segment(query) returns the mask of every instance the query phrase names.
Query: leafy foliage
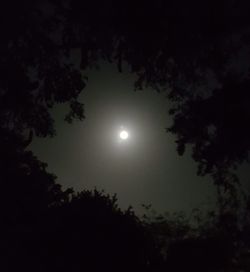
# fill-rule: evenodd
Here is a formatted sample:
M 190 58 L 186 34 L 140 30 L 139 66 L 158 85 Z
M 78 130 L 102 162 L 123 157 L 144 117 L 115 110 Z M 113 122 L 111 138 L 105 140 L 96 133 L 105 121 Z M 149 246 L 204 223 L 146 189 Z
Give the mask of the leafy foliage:
M 249 81 L 248 75 L 244 77 L 237 76 L 243 72 L 231 67 L 238 53 L 242 51 L 243 45 L 248 45 L 249 23 L 247 19 L 249 6 L 246 1 L 221 1 L 208 1 L 204 3 L 194 0 L 188 2 L 182 1 L 123 1 L 122 4 L 112 0 L 101 3 L 97 1 L 85 2 L 68 0 L 62 3 L 53 0 L 46 2 L 41 1 L 33 2 L 29 1 L 20 7 L 20 12 L 13 12 L 11 4 L 3 4 L 2 15 L 2 38 L 1 48 L 3 53 L 0 59 L 1 80 L 0 103 L 0 115 L 3 127 L 13 127 L 21 133 L 27 129 L 33 130 L 38 136 L 54 135 L 53 120 L 48 110 L 57 103 L 69 102 L 71 111 L 66 115 L 65 120 L 71 123 L 75 117 L 80 119 L 84 117 L 83 105 L 76 99 L 85 85 L 85 80 L 80 71 L 92 66 L 101 58 L 117 64 L 118 70 L 122 71 L 122 62 L 128 62 L 132 73 L 136 74 L 138 78 L 135 84 L 135 89 L 141 89 L 145 86 L 150 86 L 159 91 L 167 90 L 168 98 L 177 105 L 170 111 L 174 119 L 173 126 L 168 129 L 177 136 L 177 149 L 179 154 L 183 154 L 188 143 L 193 147 L 193 157 L 199 166 L 198 173 L 202 175 L 209 174 L 214 175 L 220 169 L 228 169 L 247 159 L 249 150 L 247 125 L 249 117 L 249 111 L 247 106 Z M 74 48 L 81 49 L 81 65 L 76 69 L 70 56 Z M 217 84 L 217 88 L 210 84 L 211 78 L 210 73 Z M 14 76 L 16 80 L 10 80 Z
M 250 23 L 248 17 L 249 4 L 245 1 L 208 1 L 204 3 L 197 0 L 187 1 L 123 1 L 122 4 L 111 0 L 101 4 L 97 1 L 87 2 L 69 0 L 67 5 L 61 8 L 59 2 L 54 1 L 57 11 L 61 12 L 64 29 L 63 34 L 63 47 L 70 51 L 71 48 L 81 48 L 81 69 L 92 65 L 100 58 L 116 63 L 119 71 L 122 71 L 123 62 L 128 63 L 131 72 L 137 75 L 134 89 L 141 89 L 148 86 L 158 91 L 166 91 L 169 99 L 175 104 L 170 111 L 174 120 L 173 125 L 167 130 L 177 136 L 177 150 L 181 156 L 184 152 L 187 144 L 192 146 L 194 160 L 198 162 L 198 175 L 212 174 L 217 184 L 220 180 L 215 178 L 220 171 L 229 170 L 248 159 L 249 145 L 249 134 L 247 126 L 250 116 L 246 101 L 248 101 L 249 78 L 246 70 L 241 72 L 242 67 L 237 68 L 235 64 L 240 52 L 244 52 L 244 46 L 249 46 L 249 31 Z M 248 53 L 244 54 L 248 58 Z
M 59 103 L 63 103 L 70 102 L 71 108 L 68 119 L 72 121 L 71 117 L 82 119 L 83 115 L 82 105 L 77 100 L 79 94 L 85 86 L 85 82 L 79 71 L 69 63 L 69 59 L 61 47 L 60 38 L 56 37 L 57 31 L 60 25 L 60 21 L 55 14 L 48 16 L 42 10 L 43 1 L 25 1 L 25 4 L 20 5 L 15 2 L 15 8 L 18 12 L 14 11 L 12 2 L 1 4 L 1 17 L 2 23 L 0 27 L 1 33 L 1 38 L 0 77 L 0 112 L 1 128 L 12 130 L 21 135 L 27 130 L 33 130 L 37 136 L 54 135 L 53 120 L 48 109 Z
M 249 267 L 249 238 L 247 240 L 249 228 L 249 221 L 241 215 L 241 218 L 236 218 L 233 210 L 224 210 L 223 213 L 218 209 L 205 212 L 199 209 L 194 209 L 190 215 L 184 214 L 183 212 L 175 213 L 167 213 L 163 215 L 158 214 L 152 211 L 150 207 L 146 207 L 146 214 L 143 219 L 145 225 L 153 235 L 164 259 L 163 267 L 166 270 L 179 272 L 184 270 L 191 271 L 242 271 L 248 271 Z M 249 217 L 249 209 L 245 206 L 241 212 Z M 234 225 L 232 220 L 235 220 Z M 248 201 L 244 203 L 247 205 Z
M 1 43 L 0 72 L 0 184 L 2 192 L 0 209 L 3 229 L 1 238 L 4 261 L 2 267 L 7 271 L 25 270 L 58 271 L 108 270 L 113 271 L 155 271 L 166 268 L 181 272 L 188 267 L 194 271 L 204 271 L 208 268 L 224 269 L 233 260 L 235 252 L 240 256 L 243 251 L 249 249 L 249 241 L 245 239 L 249 232 L 249 206 L 243 217 L 244 224 L 237 225 L 239 208 L 237 178 L 230 170 L 248 159 L 249 146 L 249 75 L 229 67 L 234 63 L 233 59 L 242 48 L 242 43 L 249 46 L 249 11 L 247 1 L 169 1 L 162 0 L 117 1 L 61 1 L 53 0 L 45 2 L 28 0 L 23 2 L 10 1 L 1 4 L 0 16 Z M 156 221 L 140 221 L 130 208 L 124 212 L 117 207 L 116 199 L 97 191 L 85 191 L 75 194 L 71 188 L 65 191 L 55 181 L 55 176 L 46 171 L 46 164 L 41 162 L 26 148 L 34 135 L 45 137 L 54 135 L 53 119 L 49 110 L 59 103 L 69 103 L 70 111 L 64 119 L 71 123 L 75 118 L 84 119 L 83 105 L 77 100 L 86 83 L 80 69 L 91 67 L 100 58 L 116 63 L 119 71 L 123 71 L 123 62 L 128 62 L 131 71 L 137 75 L 136 90 L 149 86 L 158 91 L 164 90 L 174 105 L 170 112 L 175 120 L 169 130 L 177 136 L 177 150 L 182 156 L 188 143 L 193 147 L 193 159 L 198 163 L 198 175 L 211 174 L 218 189 L 218 200 L 220 211 L 194 229 L 182 215 L 178 214 L 172 218 L 156 217 Z M 81 66 L 76 68 L 70 57 L 71 49 L 81 48 Z M 167 260 L 163 261 L 159 250 L 164 251 Z M 210 84 L 210 73 L 217 84 Z M 226 253 L 216 260 L 215 253 Z M 206 269 L 201 262 L 211 264 Z M 236 242 L 238 252 L 233 248 Z

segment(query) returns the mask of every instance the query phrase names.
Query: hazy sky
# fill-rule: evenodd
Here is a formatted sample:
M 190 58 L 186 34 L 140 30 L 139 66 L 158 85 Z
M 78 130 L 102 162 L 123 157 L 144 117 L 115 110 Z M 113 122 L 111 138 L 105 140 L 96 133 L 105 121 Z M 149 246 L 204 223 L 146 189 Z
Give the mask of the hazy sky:
M 119 73 L 115 66 L 104 64 L 99 71 L 92 71 L 88 73 L 89 81 L 81 96 L 81 101 L 85 104 L 86 118 L 83 122 L 77 121 L 70 125 L 63 121 L 67 106 L 58 106 L 53 112 L 57 133 L 55 138 L 35 139 L 31 147 L 35 154 L 43 161 L 48 162 L 48 170 L 58 175 L 58 181 L 65 187 L 72 187 L 76 190 L 97 188 L 102 189 L 111 194 L 117 193 L 120 206 L 124 208 L 131 204 L 137 212 L 142 212 L 141 203 L 152 204 L 154 209 L 160 212 L 182 210 L 189 211 L 193 208 L 199 207 L 203 208 L 214 203 L 214 194 L 215 190 L 210 179 L 196 176 L 196 166 L 188 152 L 182 157 L 178 156 L 173 136 L 164 131 L 172 122 L 168 114 L 168 103 L 164 96 L 150 89 L 135 92 L 133 88 L 134 76 L 127 73 Z M 123 142 L 119 141 L 119 132 L 123 126 L 130 134 L 129 140 Z

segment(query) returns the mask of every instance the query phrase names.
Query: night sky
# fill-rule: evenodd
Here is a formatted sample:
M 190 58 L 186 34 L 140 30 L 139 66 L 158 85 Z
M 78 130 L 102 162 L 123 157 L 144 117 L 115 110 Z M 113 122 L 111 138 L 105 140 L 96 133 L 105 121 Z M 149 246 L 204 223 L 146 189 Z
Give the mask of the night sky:
M 85 73 L 89 79 L 80 99 L 85 104 L 85 121 L 76 121 L 72 124 L 65 123 L 63 119 L 67 110 L 67 106 L 58 106 L 53 112 L 57 134 L 55 138 L 36 138 L 30 146 L 39 159 L 48 163 L 48 170 L 57 175 L 59 181 L 65 188 L 72 187 L 77 190 L 97 188 L 111 194 L 117 193 L 119 203 L 122 208 L 126 208 L 131 204 L 138 213 L 143 212 L 142 204 L 152 204 L 153 209 L 159 212 L 184 210 L 189 211 L 194 208 L 200 207 L 204 209 L 213 206 L 215 199 L 214 194 L 215 190 L 209 177 L 196 177 L 196 165 L 192 160 L 188 150 L 182 158 L 176 152 L 175 138 L 171 134 L 166 133 L 166 129 L 171 123 L 171 119 L 168 114 L 169 103 L 165 97 L 164 93 L 158 93 L 150 89 L 135 92 L 133 86 L 135 78 L 125 68 L 123 73 L 119 73 L 116 66 L 101 62 L 99 71 L 94 69 Z M 119 133 L 124 127 L 129 133 L 129 139 L 125 141 L 119 140 Z
M 59 105 L 52 112 L 55 119 L 56 136 L 52 138 L 35 138 L 30 147 L 41 160 L 48 163 L 48 170 L 57 175 L 57 180 L 65 188 L 72 187 L 77 191 L 96 188 L 110 194 L 117 194 L 120 207 L 124 209 L 131 205 L 139 215 L 145 211 L 141 204 L 152 204 L 152 208 L 158 212 L 181 211 L 191 212 L 192 209 L 200 208 L 204 210 L 214 207 L 216 200 L 216 189 L 210 176 L 201 177 L 196 175 L 197 165 L 191 158 L 191 151 L 189 147 L 183 156 L 179 156 L 176 150 L 175 137 L 166 131 L 172 122 L 168 112 L 170 105 L 164 93 L 158 93 L 150 88 L 139 91 L 134 91 L 134 84 L 136 77 L 130 73 L 128 67 L 124 67 L 123 72 L 118 72 L 117 66 L 100 61 L 99 68 L 85 71 L 84 75 L 88 77 L 88 82 L 79 99 L 84 105 L 86 118 L 82 121 L 74 121 L 72 125 L 65 122 L 64 117 L 68 109 L 66 105 Z M 248 164 L 243 164 L 238 171 L 239 176 L 244 187 L 249 187 L 250 168 Z M 129 139 L 125 141 L 120 141 L 119 134 L 123 129 L 129 131 Z M 77 51 L 73 56 L 75 65 L 78 66 L 78 56 Z

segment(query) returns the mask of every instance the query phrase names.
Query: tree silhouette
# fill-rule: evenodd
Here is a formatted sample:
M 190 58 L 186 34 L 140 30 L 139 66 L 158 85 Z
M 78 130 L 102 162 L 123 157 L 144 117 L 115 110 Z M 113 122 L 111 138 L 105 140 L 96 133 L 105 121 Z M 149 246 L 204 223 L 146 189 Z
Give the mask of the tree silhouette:
M 228 224 L 230 218 L 224 218 L 224 223 L 221 217 L 221 213 L 218 209 L 207 211 L 197 209 L 193 210 L 191 214 L 186 214 L 182 212 L 174 213 L 159 214 L 151 210 L 151 208 L 147 206 L 147 212 L 143 220 L 145 226 L 153 235 L 162 255 L 164 261 L 162 265 L 164 271 L 236 271 L 249 271 L 249 241 L 248 237 L 249 229 L 249 220 L 244 219 L 240 223 L 240 228 Z M 244 211 L 246 216 L 249 217 L 249 211 L 247 207 Z
M 248 159 L 249 145 L 249 132 L 248 125 L 250 116 L 248 104 L 249 75 L 234 67 L 234 57 L 244 46 L 249 46 L 249 6 L 247 1 L 196 1 L 131 0 L 119 2 L 110 0 L 101 3 L 97 1 L 34 1 L 28 0 L 21 3 L 11 1 L 1 4 L 0 16 L 1 43 L 0 72 L 0 183 L 2 191 L 1 202 L 2 248 L 5 261 L 2 265 L 8 271 L 24 270 L 59 271 L 105 270 L 118 271 L 157 271 L 165 267 L 177 271 L 187 268 L 206 271 L 201 262 L 211 262 L 210 268 L 224 269 L 231 258 L 231 246 L 236 241 L 240 244 L 249 233 L 249 219 L 247 214 L 239 232 L 236 219 L 238 210 L 237 179 L 229 170 Z M 122 212 L 116 205 L 116 200 L 97 191 L 74 194 L 71 189 L 64 191 L 55 181 L 55 176 L 46 171 L 46 164 L 39 161 L 31 152 L 26 150 L 34 135 L 46 137 L 55 135 L 50 109 L 58 103 L 69 103 L 70 111 L 64 118 L 70 123 L 75 118 L 84 119 L 83 105 L 77 100 L 86 82 L 81 70 L 93 66 L 100 58 L 117 64 L 118 70 L 122 72 L 124 62 L 129 63 L 130 71 L 137 75 L 135 90 L 149 86 L 158 91 L 165 91 L 168 97 L 174 104 L 170 112 L 173 116 L 173 124 L 168 130 L 177 136 L 177 150 L 180 155 L 184 153 L 186 144 L 192 145 L 194 159 L 198 164 L 198 175 L 211 174 L 218 189 L 219 216 L 207 236 L 200 232 L 197 237 L 184 237 L 191 229 L 189 223 L 182 225 L 175 219 L 174 224 L 144 224 L 129 210 Z M 156 230 L 180 239 L 169 243 L 168 258 L 165 265 L 159 253 L 162 246 L 155 237 Z M 77 48 L 81 50 L 81 64 L 78 68 L 70 57 L 71 51 Z M 222 232 L 222 243 L 214 241 Z M 249 249 L 249 241 L 244 241 L 244 250 Z M 219 259 L 214 254 L 224 252 Z M 178 263 L 181 257 L 183 263 Z
M 72 63 L 70 56 L 71 49 L 81 48 L 81 69 L 88 68 L 101 58 L 115 63 L 122 72 L 122 62 L 128 62 L 131 71 L 139 77 L 134 86 L 138 89 L 149 86 L 159 91 L 166 90 L 169 98 L 176 103 L 170 113 L 174 116 L 174 125 L 168 130 L 177 136 L 178 152 L 182 154 L 187 143 L 193 145 L 193 157 L 199 164 L 199 174 L 215 174 L 214 169 L 231 167 L 247 159 L 248 149 L 248 134 L 245 128 L 249 116 L 248 107 L 246 106 L 248 82 L 248 77 L 239 78 L 238 74 L 242 72 L 235 69 L 228 73 L 233 62 L 233 58 L 242 48 L 242 44 L 248 45 L 249 29 L 248 11 L 249 7 L 247 1 L 230 1 L 224 2 L 208 1 L 204 3 L 194 0 L 188 2 L 182 1 L 123 1 L 121 5 L 112 0 L 101 3 L 95 1 L 87 2 L 67 0 L 63 3 L 56 1 L 48 1 L 47 7 L 42 0 L 35 3 L 29 1 L 19 7 L 20 12 L 14 12 L 11 4 L 3 4 L 2 45 L 3 56 L 0 61 L 2 83 L 0 115 L 5 122 L 4 126 L 13 126 L 20 131 L 30 129 L 40 136 L 53 135 L 53 121 L 48 111 L 54 104 L 70 102 L 71 112 L 65 117 L 70 123 L 74 117 L 83 119 L 83 107 L 76 99 L 85 85 L 85 80 Z M 219 87 L 209 86 L 210 73 Z M 234 93 L 235 89 L 239 89 L 236 100 Z M 15 81 L 10 79 L 15 75 Z M 211 106 L 216 110 L 211 112 Z M 243 135 L 244 140 L 237 135 Z
M 32 217 L 60 199 L 66 197 L 59 185 L 55 183 L 55 176 L 46 172 L 46 164 L 39 161 L 31 152 L 26 150 L 34 135 L 44 137 L 53 136 L 55 132 L 52 118 L 49 111 L 55 104 L 68 102 L 70 106 L 70 111 L 65 118 L 70 122 L 75 118 L 84 118 L 82 105 L 77 100 L 78 95 L 85 85 L 83 76 L 73 66 L 67 63 L 66 55 L 62 53 L 59 43 L 53 34 L 54 29 L 58 27 L 58 18 L 51 19 L 44 14 L 43 1 L 27 1 L 21 4 L 15 1 L 5 2 L 1 6 L 0 14 L 1 18 L 0 30 L 1 28 L 0 87 L 0 184 L 4 194 L 1 200 L 1 210 L 4 214 L 5 223 L 23 216 Z
M 27 271 L 33 271 L 38 267 L 43 271 L 81 271 L 85 270 L 96 271 L 104 270 L 115 271 L 126 271 L 130 270 L 139 271 L 157 271 L 161 258 L 153 238 L 143 226 L 143 225 L 130 208 L 123 212 L 117 207 L 116 198 L 94 190 L 93 192 L 89 191 L 84 191 L 77 194 L 70 194 L 69 201 L 55 205 L 44 212 L 36 221 L 31 223 L 25 222 L 21 227 L 9 229 L 5 235 L 4 244 L 7 244 L 4 256 L 7 270 L 12 272 L 16 269 L 24 269 Z
M 64 18 L 63 47 L 68 48 L 81 48 L 81 68 L 84 69 L 100 58 L 116 63 L 118 70 L 122 71 L 122 62 L 128 63 L 131 71 L 138 77 L 134 88 L 141 89 L 148 85 L 159 91 L 166 91 L 169 99 L 175 104 L 169 113 L 173 115 L 174 125 L 168 129 L 177 136 L 177 149 L 179 154 L 183 154 L 186 144 L 190 144 L 193 148 L 193 159 L 198 162 L 198 175 L 212 174 L 216 183 L 223 182 L 217 178 L 219 169 L 225 170 L 247 160 L 249 147 L 246 125 L 249 120 L 249 112 L 245 102 L 249 99 L 247 93 L 249 79 L 245 71 L 241 71 L 242 68 L 235 68 L 235 58 L 242 48 L 249 45 L 249 20 L 247 19 L 249 7 L 247 1 L 208 1 L 204 3 L 194 0 L 187 3 L 183 1 L 123 1 L 121 5 L 111 0 L 99 5 L 95 0 L 88 4 L 81 1 L 68 1 L 68 6 L 62 9 L 58 2 L 54 1 Z
M 69 122 L 74 117 L 82 119 L 84 117 L 81 105 L 77 100 L 79 94 L 85 85 L 84 80 L 79 71 L 74 68 L 70 63 L 67 63 L 67 57 L 62 48 L 61 45 L 54 35 L 55 29 L 59 27 L 59 23 L 57 17 L 50 21 L 38 6 L 43 4 L 43 1 L 34 2 L 28 1 L 21 5 L 15 2 L 15 7 L 11 1 L 1 6 L 1 53 L 2 51 L 0 62 L 1 78 L 0 107 L 1 127 L 12 130 L 21 135 L 26 131 L 32 130 L 37 136 L 42 136 L 53 135 L 54 131 L 53 126 L 53 120 L 48 110 L 58 103 L 62 103 L 69 102 L 71 110 L 66 118 Z

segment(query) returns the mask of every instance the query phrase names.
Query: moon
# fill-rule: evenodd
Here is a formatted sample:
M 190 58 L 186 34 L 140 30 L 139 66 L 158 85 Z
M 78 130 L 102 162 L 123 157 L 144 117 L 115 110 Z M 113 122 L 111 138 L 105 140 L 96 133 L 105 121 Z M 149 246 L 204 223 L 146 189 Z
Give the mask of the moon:
M 120 139 L 123 140 L 127 140 L 129 135 L 127 131 L 126 130 L 122 130 L 119 135 Z

